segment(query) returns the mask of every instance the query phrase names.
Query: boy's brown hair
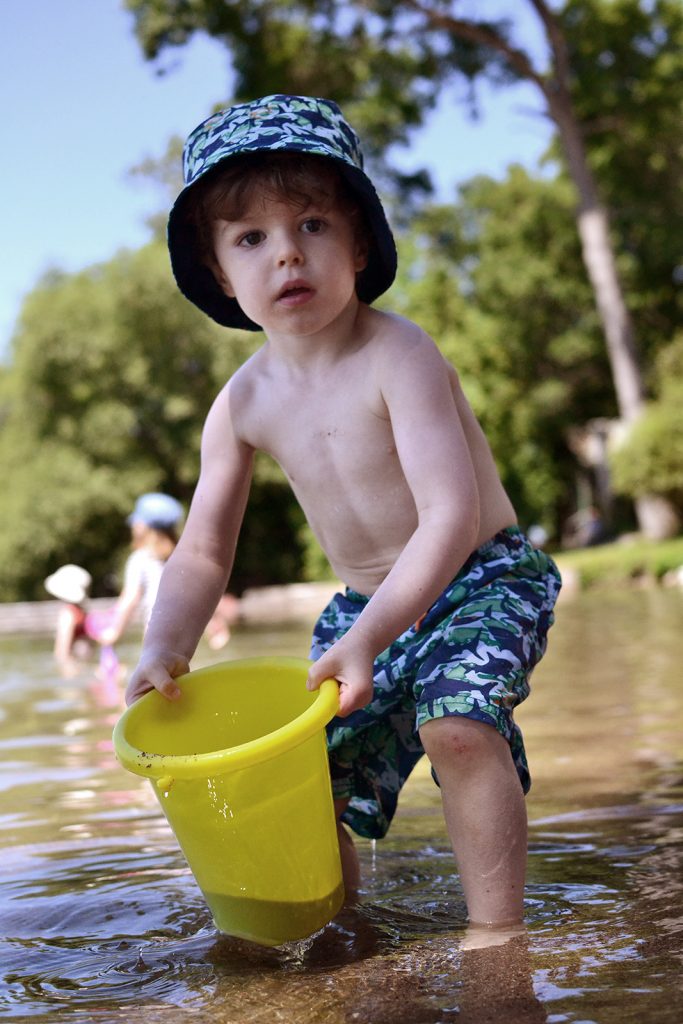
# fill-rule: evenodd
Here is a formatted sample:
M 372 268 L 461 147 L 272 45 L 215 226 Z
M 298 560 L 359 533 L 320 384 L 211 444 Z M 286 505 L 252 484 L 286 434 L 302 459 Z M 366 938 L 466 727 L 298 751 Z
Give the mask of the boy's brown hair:
M 197 186 L 186 216 L 195 225 L 199 259 L 212 270 L 215 266 L 214 245 L 214 228 L 217 220 L 236 221 L 258 200 L 284 201 L 304 211 L 311 206 L 327 209 L 336 206 L 347 214 L 352 223 L 356 239 L 367 249 L 370 234 L 362 208 L 336 169 L 324 157 L 287 151 L 246 154 L 218 168 Z

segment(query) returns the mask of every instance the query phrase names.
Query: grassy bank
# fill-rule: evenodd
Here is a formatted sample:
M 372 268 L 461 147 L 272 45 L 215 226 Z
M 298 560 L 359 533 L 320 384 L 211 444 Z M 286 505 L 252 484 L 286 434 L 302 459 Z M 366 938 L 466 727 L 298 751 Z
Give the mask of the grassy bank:
M 660 581 L 665 574 L 683 566 L 683 535 L 669 540 L 658 542 L 636 539 L 619 541 L 590 548 L 554 553 L 554 557 L 561 571 L 566 570 L 566 575 L 574 577 L 581 589 L 605 585 L 627 585 L 645 580 Z

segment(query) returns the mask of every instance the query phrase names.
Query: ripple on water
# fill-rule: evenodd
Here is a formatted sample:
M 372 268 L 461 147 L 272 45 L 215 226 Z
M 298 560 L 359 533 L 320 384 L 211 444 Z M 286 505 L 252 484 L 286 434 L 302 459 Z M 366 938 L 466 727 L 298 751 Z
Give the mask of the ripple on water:
M 210 970 L 202 956 L 193 959 L 186 941 L 160 939 L 147 941 L 115 939 L 88 946 L 80 940 L 71 944 L 64 940 L 22 942 L 10 939 L 3 947 L 6 990 L 0 998 L 0 1003 L 12 1016 L 12 1008 L 28 1002 L 35 1011 L 46 1012 L 61 1004 L 78 1009 L 126 1004 L 132 1007 L 141 998 L 181 1005 L 185 991 L 193 992 L 202 975 Z M 213 942 L 213 929 L 206 929 L 203 935 L 205 947 Z

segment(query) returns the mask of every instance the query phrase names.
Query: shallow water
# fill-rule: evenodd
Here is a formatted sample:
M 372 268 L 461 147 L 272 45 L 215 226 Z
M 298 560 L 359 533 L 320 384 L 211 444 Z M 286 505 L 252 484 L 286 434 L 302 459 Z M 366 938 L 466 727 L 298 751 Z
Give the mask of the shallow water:
M 277 949 L 261 949 L 219 936 L 147 782 L 125 772 L 112 757 L 111 729 L 121 709 L 120 689 L 102 686 L 88 669 L 71 681 L 56 677 L 48 638 L 0 640 L 0 913 L 0 1018 L 37 1021 L 101 1022 L 138 1020 L 178 1024 L 189 1016 L 224 1024 L 354 1024 L 537 1022 L 680 1024 L 683 1017 L 683 677 L 679 656 L 683 593 L 652 591 L 585 597 L 561 605 L 547 657 L 534 675 L 532 699 L 519 711 L 535 778 L 528 804 L 531 825 L 526 934 L 492 949 L 467 949 L 464 906 L 441 819 L 439 794 L 422 764 L 408 785 L 388 839 L 360 845 L 365 881 L 362 903 L 312 939 Z M 239 630 L 225 655 L 232 658 L 268 653 L 306 654 L 306 631 Z M 132 662 L 136 649 L 131 645 L 121 653 Z M 216 660 L 205 650 L 197 662 Z

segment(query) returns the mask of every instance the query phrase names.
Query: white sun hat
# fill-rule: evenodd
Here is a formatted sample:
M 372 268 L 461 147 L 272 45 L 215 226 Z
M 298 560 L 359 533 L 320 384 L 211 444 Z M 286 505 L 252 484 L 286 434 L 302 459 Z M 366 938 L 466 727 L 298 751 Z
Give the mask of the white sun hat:
M 86 599 L 92 580 L 91 575 L 83 568 L 74 564 L 68 564 L 61 567 L 45 579 L 44 584 L 47 591 L 56 598 L 74 604 L 81 604 Z

